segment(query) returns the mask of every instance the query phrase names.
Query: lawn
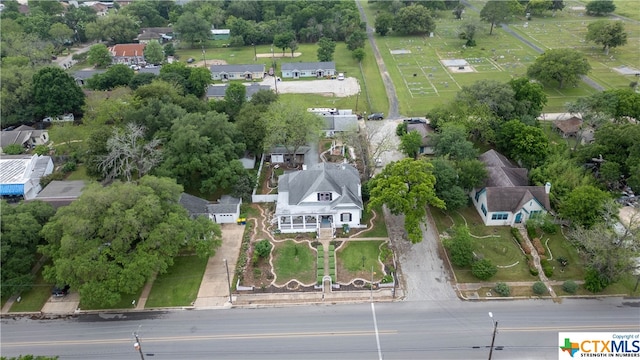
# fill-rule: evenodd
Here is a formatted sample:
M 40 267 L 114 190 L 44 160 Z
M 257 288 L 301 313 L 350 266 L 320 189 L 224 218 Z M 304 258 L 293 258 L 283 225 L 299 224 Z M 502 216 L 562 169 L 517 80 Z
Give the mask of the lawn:
M 68 174 L 65 180 L 71 181 L 72 180 L 83 180 L 88 182 L 94 180 L 88 175 L 87 174 L 87 170 L 85 165 L 77 165 L 76 170 Z
M 308 242 L 297 243 L 291 239 L 280 243 L 276 243 L 272 253 L 273 257 L 274 270 L 276 275 L 276 281 L 278 285 L 283 285 L 292 279 L 296 279 L 300 282 L 306 284 L 315 283 L 316 277 L 316 259 L 317 253 L 308 246 Z
M 27 291 L 24 291 L 20 294 L 21 298 L 21 302 L 14 302 L 9 312 L 39 312 L 51 296 L 53 285 L 46 282 L 42 276 L 42 269 L 37 274 L 33 285 L 31 289 Z
M 598 293 L 593 293 L 585 289 L 583 285 L 579 285 L 578 289 L 575 295 L 587 296 L 596 295 L 619 295 L 636 296 L 640 295 L 640 287 L 634 291 L 638 278 L 629 274 L 629 275 L 621 277 L 618 282 L 611 284 L 605 288 L 602 292 Z M 557 286 L 553 286 L 554 290 L 556 294 L 565 296 L 572 295 L 567 293 L 563 290 L 561 285 Z
M 378 281 L 382 279 L 383 273 L 382 265 L 379 261 L 380 250 L 379 249 L 383 241 L 349 241 L 336 251 L 337 263 L 337 271 L 338 281 L 342 283 L 346 283 L 351 281 L 355 278 L 360 278 L 370 280 L 372 275 L 372 268 L 374 273 L 374 281 Z
M 120 293 L 121 298 L 119 302 L 118 302 L 112 306 L 106 307 L 89 307 L 82 303 L 82 299 L 80 302 L 79 308 L 83 310 L 91 310 L 114 309 L 129 309 L 134 308 L 133 301 L 134 299 L 137 302 L 142 292 L 143 288 L 142 286 L 136 293 L 130 294 Z
M 550 262 L 555 268 L 553 275 L 549 280 L 580 280 L 584 278 L 584 263 L 575 247 L 559 232 L 555 234 L 545 234 L 542 238 L 542 242 L 547 245 L 551 252 L 552 258 Z M 561 272 L 561 267 L 557 260 L 560 257 L 565 257 L 568 261 L 568 265 Z
M 154 282 L 145 307 L 149 308 L 160 307 L 183 306 L 189 306 L 196 299 L 208 259 L 203 259 L 197 256 L 180 256 L 175 258 L 174 265 L 169 268 L 167 273 L 158 276 Z
M 382 208 L 378 207 L 379 208 L 374 209 L 377 215 L 373 223 L 373 227 L 355 237 L 388 237 L 388 234 Z M 362 218 L 360 223 L 369 225 L 368 224 L 373 214 L 371 210 L 364 210 Z M 353 233 L 361 230 L 359 229 L 352 229 Z

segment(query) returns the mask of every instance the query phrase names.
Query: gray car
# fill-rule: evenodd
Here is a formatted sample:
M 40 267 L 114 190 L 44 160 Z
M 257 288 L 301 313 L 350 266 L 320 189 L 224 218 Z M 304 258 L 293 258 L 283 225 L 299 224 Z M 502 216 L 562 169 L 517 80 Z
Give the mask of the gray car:
M 372 113 L 367 117 L 369 121 L 370 120 L 382 120 L 384 118 L 384 114 L 382 113 Z

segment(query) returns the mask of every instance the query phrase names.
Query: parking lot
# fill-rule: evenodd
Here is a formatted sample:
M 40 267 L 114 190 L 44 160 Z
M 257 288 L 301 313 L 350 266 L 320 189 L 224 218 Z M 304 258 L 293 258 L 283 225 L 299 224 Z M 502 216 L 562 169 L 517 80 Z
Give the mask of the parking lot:
M 277 81 L 277 93 L 298 93 L 319 94 L 327 96 L 345 97 L 355 95 L 360 92 L 360 87 L 356 78 L 347 77 L 343 80 L 331 79 L 304 80 L 286 81 Z M 266 76 L 260 84 L 269 86 L 275 90 L 276 88 L 276 82 L 273 76 Z

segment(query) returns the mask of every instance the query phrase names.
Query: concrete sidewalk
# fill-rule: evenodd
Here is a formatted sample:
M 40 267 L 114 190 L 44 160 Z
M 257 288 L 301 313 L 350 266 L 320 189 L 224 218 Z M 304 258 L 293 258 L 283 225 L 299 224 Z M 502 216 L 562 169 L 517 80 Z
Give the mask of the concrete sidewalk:
M 222 244 L 214 256 L 209 259 L 194 306 L 197 308 L 207 308 L 228 306 L 229 298 L 229 288 L 227 274 L 224 260 L 226 259 L 229 273 L 230 281 L 233 281 L 234 273 L 240 250 L 245 226 L 233 224 L 221 224 L 222 236 Z

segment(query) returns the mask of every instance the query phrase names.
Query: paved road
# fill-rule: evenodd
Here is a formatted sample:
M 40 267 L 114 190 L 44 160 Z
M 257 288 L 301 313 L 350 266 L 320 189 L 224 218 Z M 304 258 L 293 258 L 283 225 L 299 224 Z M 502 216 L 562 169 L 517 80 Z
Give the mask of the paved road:
M 71 54 L 67 56 L 60 56 L 55 60 L 52 61 L 61 67 L 62 67 L 66 69 L 76 64 L 78 62 L 72 59 L 73 54 L 79 54 L 87 52 L 90 48 L 92 46 L 96 44 L 97 43 L 89 43 L 91 44 L 86 44 L 79 48 L 72 48 L 72 54 Z
M 133 331 L 138 329 L 143 351 L 146 359 L 374 359 L 487 359 L 493 324 L 487 313 L 492 311 L 499 324 L 495 344 L 504 348 L 493 352 L 494 359 L 558 359 L 558 331 L 640 331 L 640 300 L 610 299 L 601 300 L 567 300 L 562 305 L 549 301 L 446 303 L 436 307 L 423 303 L 387 303 L 332 306 L 305 306 L 285 308 L 215 310 L 85 315 L 65 320 L 2 319 L 2 356 L 15 356 L 19 354 L 59 355 L 61 359 L 135 359 L 140 356 L 133 349 Z

